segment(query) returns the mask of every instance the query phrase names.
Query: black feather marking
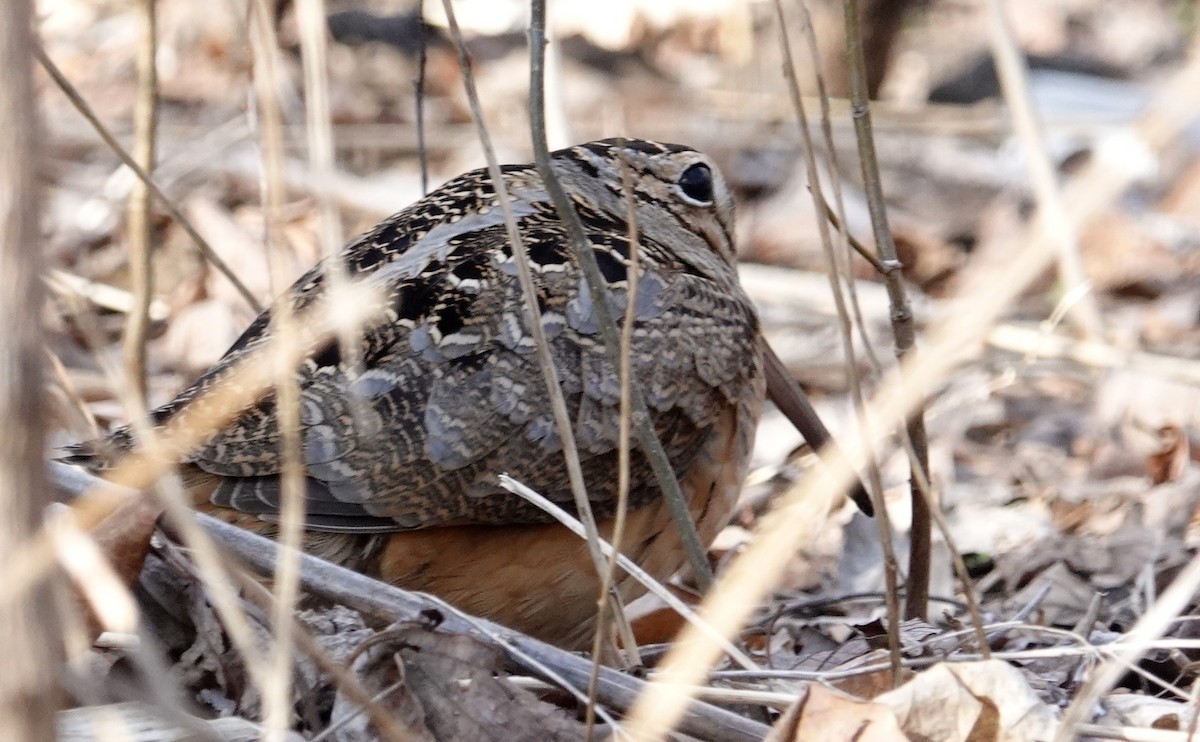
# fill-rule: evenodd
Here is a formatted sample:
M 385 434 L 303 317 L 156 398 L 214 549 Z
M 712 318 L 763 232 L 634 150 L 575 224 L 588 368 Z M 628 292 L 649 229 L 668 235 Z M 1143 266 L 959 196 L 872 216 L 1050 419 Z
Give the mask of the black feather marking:
M 582 157 L 575 156 L 571 158 L 582 171 L 587 175 L 592 178 L 599 180 L 601 176 L 600 170 L 589 160 Z
M 390 246 L 376 241 L 372 241 L 361 248 L 348 254 L 346 258 L 346 269 L 349 274 L 353 274 L 368 271 L 376 267 L 387 259 Z
M 427 282 L 419 282 L 415 284 L 405 285 L 398 291 L 395 299 L 394 308 L 399 319 L 404 320 L 417 321 L 428 315 L 435 308 L 438 298 L 437 284 Z
M 530 261 L 541 266 L 566 263 L 568 259 L 566 247 L 562 242 L 552 237 L 548 239 L 539 239 L 531 234 L 531 243 L 528 247 L 527 254 Z
M 450 305 L 442 309 L 438 314 L 438 318 L 436 326 L 442 337 L 445 337 L 454 334 L 463 328 L 464 324 L 463 318 L 457 305 Z
M 361 242 L 353 247 L 346 256 L 346 264 L 348 272 L 353 275 L 374 270 L 382 264 L 390 262 L 408 250 L 420 235 L 420 231 L 415 229 L 411 219 L 385 222 L 372 232 L 363 237 Z
M 482 280 L 487 274 L 487 267 L 488 259 L 487 255 L 481 253 L 465 258 L 454 267 L 451 271 L 459 280 Z
M 612 283 L 621 282 L 627 280 L 627 270 L 625 265 L 615 256 L 609 250 L 593 250 L 602 275 L 608 283 Z
M 317 368 L 334 367 L 341 365 L 341 354 L 340 345 L 336 338 L 333 338 L 328 341 L 314 353 L 311 359 Z
M 255 340 L 264 335 L 270 325 L 271 319 L 271 309 L 269 308 L 263 311 L 246 329 L 230 347 L 226 355 L 245 347 Z

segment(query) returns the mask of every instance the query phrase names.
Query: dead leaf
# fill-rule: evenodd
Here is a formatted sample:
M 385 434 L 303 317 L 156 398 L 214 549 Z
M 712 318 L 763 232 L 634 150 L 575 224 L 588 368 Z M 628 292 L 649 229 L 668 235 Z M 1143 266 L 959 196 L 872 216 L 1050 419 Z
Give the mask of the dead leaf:
M 141 572 L 158 519 L 163 510 L 156 498 L 144 495 L 132 497 L 94 529 L 93 538 L 125 585 L 133 585 Z
M 911 738 L 957 742 L 1014 742 L 1053 738 L 1057 721 L 1051 708 L 1042 702 L 1030 687 L 1019 670 L 998 659 L 972 663 L 945 663 L 934 666 L 900 688 L 878 696 L 875 702 L 887 705 L 894 711 L 904 732 Z
M 888 742 L 908 739 L 901 730 L 895 716 L 890 708 L 883 704 L 858 700 L 815 683 L 810 685 L 805 695 L 799 699 L 779 721 L 767 739 L 773 742 L 819 740 L 833 742 L 847 741 L 864 742 Z
M 670 607 L 660 598 L 652 594 L 646 594 L 626 607 L 626 613 L 639 645 L 662 644 L 670 642 L 684 625 L 685 621 L 674 609 Z M 698 603 L 698 597 L 692 592 L 668 584 L 663 586 L 680 600 L 690 607 L 695 607 Z
M 1060 560 L 1047 568 L 1011 597 L 1011 602 L 1016 605 L 1027 605 L 1048 586 L 1050 590 L 1039 604 L 1038 610 L 1041 623 L 1054 626 L 1073 626 L 1087 610 L 1096 589 L 1087 581 Z
M 393 625 L 353 666 L 367 690 L 380 696 L 380 702 L 413 731 L 415 739 L 483 741 L 499 739 L 549 741 L 583 739 L 583 726 L 560 709 L 540 700 L 530 692 L 508 683 L 502 674 L 502 655 L 499 649 L 474 637 L 430 630 L 422 625 L 409 623 Z M 336 738 L 340 740 L 366 740 L 378 737 L 366 718 L 359 714 L 356 705 L 338 693 L 330 725 L 346 724 Z
M 1122 691 L 1108 695 L 1103 702 L 1104 714 L 1099 720 L 1102 724 L 1115 726 L 1180 731 L 1187 730 L 1194 712 L 1187 703 Z
M 206 299 L 189 304 L 178 311 L 162 340 L 163 351 L 176 361 L 188 374 L 199 375 L 221 358 L 245 327 L 241 317 L 237 315 L 233 305 L 223 299 Z
M 1182 428 L 1177 425 L 1169 424 L 1158 427 L 1157 432 L 1159 448 L 1148 456 L 1147 466 L 1150 476 L 1155 485 L 1177 480 L 1182 474 L 1190 458 L 1190 448 L 1188 439 Z

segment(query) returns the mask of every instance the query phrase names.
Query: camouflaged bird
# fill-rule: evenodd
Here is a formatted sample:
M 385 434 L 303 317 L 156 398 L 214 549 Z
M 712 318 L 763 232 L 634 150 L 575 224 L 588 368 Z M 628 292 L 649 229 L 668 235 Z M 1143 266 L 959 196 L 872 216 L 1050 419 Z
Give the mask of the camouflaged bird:
M 363 329 L 359 357 L 348 362 L 330 342 L 299 366 L 300 416 L 307 489 L 308 550 L 409 589 L 429 590 L 464 609 L 568 647 L 587 638 L 596 603 L 597 580 L 583 543 L 531 504 L 499 487 L 497 475 L 505 472 L 571 511 L 575 509 L 502 214 L 486 169 L 457 177 L 354 241 L 339 255 L 348 277 L 386 287 L 390 307 L 383 319 Z M 686 146 L 627 139 L 593 142 L 554 152 L 551 162 L 586 230 L 618 317 L 629 303 L 630 231 L 621 169 L 627 166 L 636 216 L 638 274 L 631 359 L 655 425 L 706 544 L 728 520 L 745 473 L 765 390 L 763 348 L 754 307 L 737 280 L 733 239 L 734 203 L 711 159 Z M 594 308 L 563 225 L 533 164 L 501 168 L 536 288 L 543 323 L 573 422 L 589 499 L 605 534 L 615 510 L 619 382 L 601 344 Z M 280 508 L 280 445 L 275 398 L 268 394 L 180 463 L 196 507 L 260 532 L 271 533 Z M 634 452 L 625 553 L 658 578 L 666 578 L 684 563 L 682 548 L 647 461 Z M 265 344 L 273 329 L 268 311 L 252 324 L 215 367 L 153 416 L 160 425 L 204 391 L 221 384 L 233 364 Z M 136 443 L 129 427 L 73 448 L 69 461 L 102 470 Z M 328 289 L 327 267 L 319 263 L 289 289 L 297 309 L 310 305 Z M 620 585 L 627 598 L 641 590 L 629 579 Z

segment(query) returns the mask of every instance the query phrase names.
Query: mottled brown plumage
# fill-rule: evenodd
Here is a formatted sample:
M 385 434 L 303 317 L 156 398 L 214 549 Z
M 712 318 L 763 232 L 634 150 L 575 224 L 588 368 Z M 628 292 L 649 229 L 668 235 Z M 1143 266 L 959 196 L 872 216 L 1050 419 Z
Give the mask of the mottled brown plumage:
M 560 643 L 576 643 L 595 606 L 595 580 L 582 545 L 532 505 L 498 487 L 497 474 L 508 473 L 572 511 L 573 502 L 516 275 L 513 254 L 486 170 L 458 177 L 348 245 L 339 257 L 351 279 L 383 288 L 389 297 L 389 316 L 364 330 L 357 359 L 343 359 L 334 343 L 311 355 L 298 369 L 310 550 L 411 588 L 430 590 L 466 608 Z M 690 148 L 636 140 L 605 140 L 553 153 L 555 169 L 585 226 L 618 314 L 625 310 L 630 249 L 620 160 L 629 166 L 637 212 L 639 269 L 631 360 L 661 439 L 705 536 L 709 540 L 728 517 L 746 466 L 764 393 L 762 346 L 753 306 L 737 282 L 732 238 L 733 201 L 712 161 Z M 602 522 L 615 513 L 619 383 L 602 347 L 591 302 L 562 226 L 533 165 L 502 168 L 537 290 L 543 323 L 573 420 L 590 501 Z M 280 456 L 274 397 L 268 395 L 181 462 L 198 506 L 258 531 L 270 531 L 280 506 Z M 662 578 L 680 567 L 684 559 L 647 461 L 636 452 L 631 474 L 632 517 L 627 552 Z M 260 347 L 271 331 L 270 314 L 264 312 L 211 371 L 154 415 L 159 424 L 225 377 L 233 362 Z M 78 445 L 67 460 L 101 470 L 135 443 L 124 427 L 104 439 Z M 326 266 L 319 263 L 289 290 L 297 309 L 309 305 L 327 289 Z

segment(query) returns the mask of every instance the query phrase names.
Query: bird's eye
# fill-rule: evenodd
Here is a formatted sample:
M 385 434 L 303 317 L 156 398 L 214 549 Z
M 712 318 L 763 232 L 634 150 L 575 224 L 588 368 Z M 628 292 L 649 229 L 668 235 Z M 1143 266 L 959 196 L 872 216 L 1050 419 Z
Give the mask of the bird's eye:
M 698 163 L 690 166 L 680 175 L 677 184 L 682 195 L 690 201 L 699 205 L 711 205 L 713 201 L 713 180 L 712 173 L 709 167 L 703 164 Z

